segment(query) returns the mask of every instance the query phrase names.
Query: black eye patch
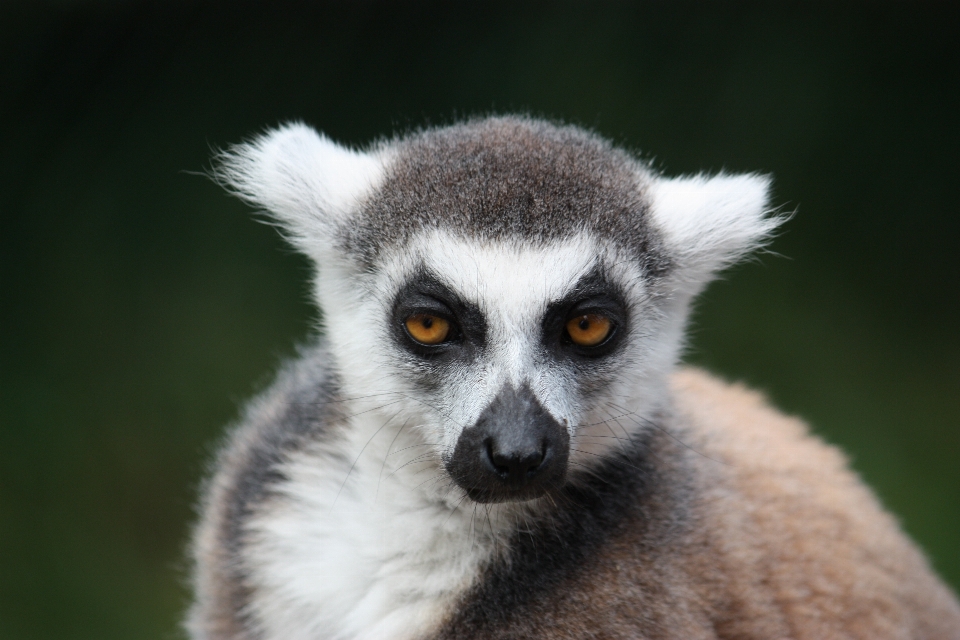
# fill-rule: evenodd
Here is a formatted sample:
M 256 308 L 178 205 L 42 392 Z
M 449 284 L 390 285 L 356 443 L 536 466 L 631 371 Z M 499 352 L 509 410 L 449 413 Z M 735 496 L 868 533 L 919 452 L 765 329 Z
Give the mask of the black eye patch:
M 477 306 L 462 299 L 435 275 L 426 269 L 421 269 L 397 292 L 389 320 L 396 343 L 402 348 L 425 359 L 470 359 L 484 347 L 487 331 L 485 319 Z M 407 319 L 419 315 L 427 315 L 440 318 L 449 323 L 450 331 L 445 340 L 437 344 L 423 344 L 412 337 L 407 328 Z
M 610 282 L 599 269 L 583 277 L 565 297 L 548 305 L 542 324 L 542 338 L 545 349 L 558 358 L 572 358 L 588 360 L 611 354 L 622 342 L 628 329 L 626 305 L 621 290 Z M 604 319 L 609 322 L 609 333 L 595 345 L 585 346 L 577 344 L 571 337 L 566 325 L 573 320 L 592 316 Z

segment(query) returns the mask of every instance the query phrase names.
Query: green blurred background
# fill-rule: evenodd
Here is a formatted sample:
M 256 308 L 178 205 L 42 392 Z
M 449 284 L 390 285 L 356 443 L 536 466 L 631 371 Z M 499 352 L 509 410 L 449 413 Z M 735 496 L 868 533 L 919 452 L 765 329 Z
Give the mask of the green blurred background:
M 960 263 L 960 160 L 960 16 L 955 4 L 757 5 L 738 3 L 350 3 L 298 5 L 194 2 L 4 2 L 0 11 L 0 639 L 178 638 L 177 622 L 187 600 L 184 554 L 196 491 L 210 450 L 241 404 L 310 331 L 316 313 L 307 302 L 307 265 L 244 207 L 199 175 L 212 151 L 286 119 L 303 119 L 342 141 L 359 144 L 401 129 L 476 113 L 522 111 L 584 124 L 639 152 L 668 173 L 759 170 L 775 174 L 775 202 L 798 212 L 766 255 L 727 274 L 699 304 L 688 360 L 764 389 L 780 407 L 807 418 L 825 438 L 840 445 L 952 586 L 960 585 Z

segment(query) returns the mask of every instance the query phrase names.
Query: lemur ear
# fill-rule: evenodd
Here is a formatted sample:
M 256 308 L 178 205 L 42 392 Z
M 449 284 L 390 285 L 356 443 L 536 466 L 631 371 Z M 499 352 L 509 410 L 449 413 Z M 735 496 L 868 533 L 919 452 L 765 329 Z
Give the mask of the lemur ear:
M 752 250 L 761 246 L 784 219 L 768 215 L 768 194 L 771 178 L 757 174 L 721 175 L 711 177 L 702 175 L 669 179 L 659 177 L 651 187 L 652 203 L 651 215 L 653 223 L 662 233 L 668 249 L 676 259 L 679 276 L 695 287 L 707 282 L 715 272 L 735 262 Z
M 215 179 L 244 200 L 269 212 L 276 219 L 293 245 L 313 258 L 329 246 L 339 227 L 348 221 L 361 198 L 372 191 L 384 171 L 383 159 L 377 154 L 354 151 L 338 144 L 304 124 L 294 123 L 274 129 L 248 142 L 236 145 L 218 155 L 213 174 Z

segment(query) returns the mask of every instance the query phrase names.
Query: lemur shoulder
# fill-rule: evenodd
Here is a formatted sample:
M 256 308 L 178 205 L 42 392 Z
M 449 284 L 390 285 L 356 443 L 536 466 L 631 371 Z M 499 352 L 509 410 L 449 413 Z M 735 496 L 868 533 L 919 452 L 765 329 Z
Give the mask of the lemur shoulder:
M 223 447 L 205 490 L 193 547 L 195 600 L 186 626 L 194 640 L 247 640 L 523 638 L 829 639 L 960 638 L 960 604 L 838 453 L 746 389 L 677 365 L 691 301 L 715 274 L 764 242 L 781 220 L 768 209 L 768 177 L 754 174 L 667 178 L 590 132 L 523 117 L 491 117 L 409 134 L 359 151 L 340 146 L 302 124 L 284 126 L 221 154 L 215 176 L 232 191 L 268 213 L 316 267 L 313 289 L 324 329 L 245 410 Z

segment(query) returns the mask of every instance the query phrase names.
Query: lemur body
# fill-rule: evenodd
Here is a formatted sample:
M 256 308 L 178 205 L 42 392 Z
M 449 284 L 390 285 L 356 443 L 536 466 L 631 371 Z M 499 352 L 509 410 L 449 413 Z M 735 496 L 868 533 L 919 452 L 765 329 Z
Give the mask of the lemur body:
M 674 371 L 690 302 L 714 273 L 763 241 L 779 221 L 766 215 L 767 179 L 754 175 L 667 179 L 585 131 L 522 118 L 491 118 L 419 133 L 360 152 L 343 149 L 302 125 L 283 127 L 225 154 L 217 174 L 235 192 L 269 211 L 318 269 L 315 285 L 326 334 L 285 367 L 272 387 L 251 403 L 223 449 L 206 492 L 194 546 L 196 600 L 187 626 L 196 640 L 264 640 L 410 638 L 960 638 L 960 605 L 834 449 L 811 437 L 801 423 L 774 412 L 755 394 L 692 370 Z

